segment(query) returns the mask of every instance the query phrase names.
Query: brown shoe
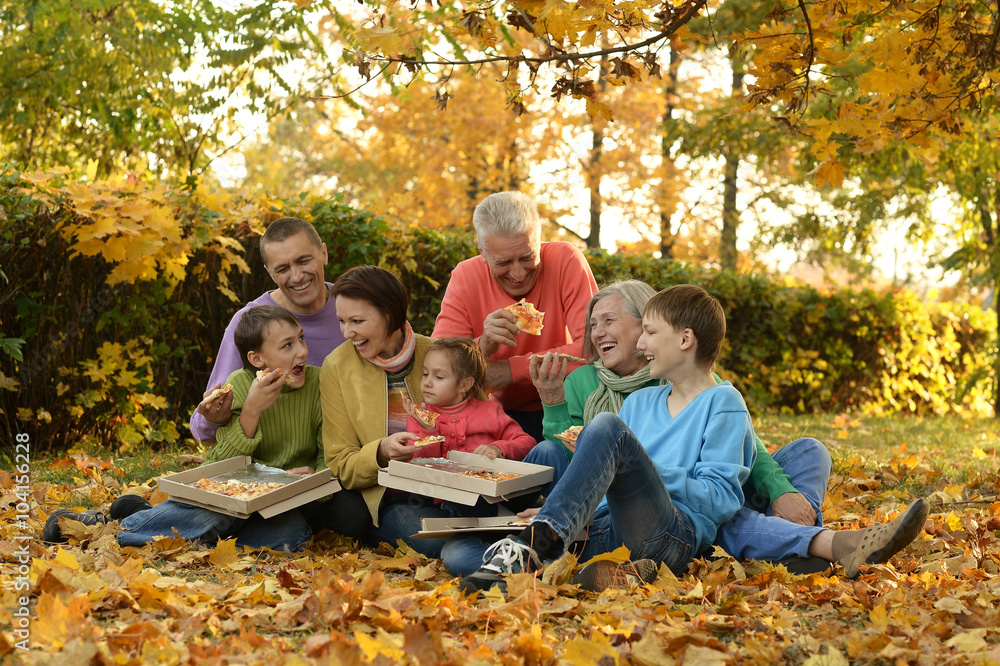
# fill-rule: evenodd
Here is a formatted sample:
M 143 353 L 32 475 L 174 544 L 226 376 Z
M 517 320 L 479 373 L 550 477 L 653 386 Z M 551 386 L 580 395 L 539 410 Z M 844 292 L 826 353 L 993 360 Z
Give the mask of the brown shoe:
M 929 512 L 929 506 L 925 500 L 919 498 L 891 522 L 867 527 L 862 530 L 861 538 L 857 548 L 838 561 L 844 567 L 846 576 L 853 578 L 857 576 L 861 565 L 865 563 L 873 564 L 887 562 L 892 556 L 911 542 L 922 532 Z
M 589 591 L 599 592 L 609 588 L 624 589 L 631 590 L 643 584 L 650 583 L 656 580 L 658 573 L 658 566 L 652 559 L 642 559 L 634 562 L 618 563 L 606 560 L 599 560 L 586 566 L 578 572 L 572 582 Z

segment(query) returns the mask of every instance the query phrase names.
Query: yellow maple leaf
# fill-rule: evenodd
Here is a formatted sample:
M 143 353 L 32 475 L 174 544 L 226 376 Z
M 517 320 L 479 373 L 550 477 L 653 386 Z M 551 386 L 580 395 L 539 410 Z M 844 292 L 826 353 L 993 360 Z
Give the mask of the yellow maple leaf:
M 600 102 L 587 98 L 586 103 L 586 108 L 588 115 L 591 119 L 595 119 L 601 117 L 608 121 L 614 121 L 614 114 L 608 106 Z
M 215 548 L 209 557 L 209 562 L 217 566 L 227 566 L 237 561 L 238 557 L 236 550 L 236 538 L 220 540 Z
M 816 185 L 819 187 L 826 185 L 836 188 L 842 186 L 844 175 L 844 168 L 835 160 L 821 163 L 814 171 L 816 180 Z
M 400 52 L 401 48 L 401 40 L 396 30 L 391 27 L 374 27 L 372 28 L 363 28 L 357 31 L 357 35 L 360 43 L 366 50 L 375 51 L 379 51 L 387 55 L 391 55 Z

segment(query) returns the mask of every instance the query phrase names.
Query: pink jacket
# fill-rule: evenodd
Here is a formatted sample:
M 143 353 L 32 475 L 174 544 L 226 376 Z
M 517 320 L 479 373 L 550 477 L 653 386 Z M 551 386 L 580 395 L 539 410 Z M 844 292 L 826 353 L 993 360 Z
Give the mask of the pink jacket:
M 507 415 L 497 402 L 470 398 L 464 406 L 444 407 L 428 406 L 428 410 L 440 411 L 435 430 L 427 430 L 411 417 L 407 418 L 407 431 L 422 437 L 429 435 L 441 435 L 446 438 L 445 442 L 432 444 L 421 450 L 418 457 L 446 457 L 448 452 L 454 450 L 472 452 L 479 446 L 485 444 L 494 444 L 498 446 L 507 460 L 522 460 L 535 444 L 535 440 L 523 431 L 515 421 Z

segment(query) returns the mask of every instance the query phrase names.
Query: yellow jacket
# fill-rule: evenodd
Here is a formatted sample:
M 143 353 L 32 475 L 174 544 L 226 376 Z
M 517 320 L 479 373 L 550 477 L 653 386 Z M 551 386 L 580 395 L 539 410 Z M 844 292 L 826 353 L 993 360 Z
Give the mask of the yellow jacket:
M 381 440 L 387 436 L 387 381 L 386 372 L 359 356 L 350 342 L 345 342 L 328 355 L 323 364 L 320 375 L 320 387 L 323 416 L 323 443 L 327 465 L 345 488 L 361 491 L 372 515 L 375 526 L 379 525 L 378 510 L 385 488 L 378 485 L 377 475 L 379 469 L 377 454 Z M 413 368 L 405 381 L 411 399 L 418 404 L 424 402 L 420 386 L 424 356 L 433 339 L 417 334 Z

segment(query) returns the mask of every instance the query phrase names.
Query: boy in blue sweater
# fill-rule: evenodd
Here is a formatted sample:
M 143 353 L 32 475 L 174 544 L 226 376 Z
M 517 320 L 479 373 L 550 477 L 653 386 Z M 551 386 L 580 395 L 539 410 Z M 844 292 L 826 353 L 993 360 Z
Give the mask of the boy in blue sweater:
M 580 561 L 625 545 L 642 564 L 642 571 L 632 566 L 631 575 L 651 581 L 661 561 L 678 575 L 686 571 L 688 563 L 711 546 L 719 525 L 728 520 L 743 504 L 742 486 L 752 465 L 756 449 L 751 419 L 741 395 L 728 381 L 718 385 L 711 374 L 727 328 L 720 303 L 701 288 L 690 285 L 679 285 L 663 290 L 648 301 L 643 313 L 643 332 L 636 345 L 649 361 L 652 377 L 669 380 L 671 385 L 641 389 L 628 396 L 618 416 L 604 412 L 591 421 L 578 436 L 573 461 L 527 529 L 516 536 L 496 542 L 486 554 L 487 562 L 479 570 L 464 577 L 461 587 L 468 592 L 497 584 L 504 588 L 504 574 L 538 570 L 542 560 L 558 556 L 593 516 L 593 522 Z M 585 587 L 593 587 L 594 581 L 577 580 Z

